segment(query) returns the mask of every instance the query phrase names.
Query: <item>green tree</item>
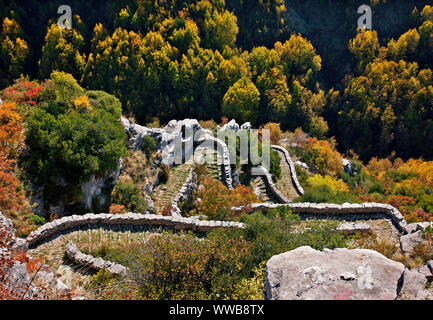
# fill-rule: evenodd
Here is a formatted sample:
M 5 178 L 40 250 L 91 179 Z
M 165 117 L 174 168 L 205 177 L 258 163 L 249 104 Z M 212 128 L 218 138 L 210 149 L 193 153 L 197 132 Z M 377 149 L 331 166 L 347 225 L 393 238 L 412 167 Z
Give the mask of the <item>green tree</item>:
M 260 99 L 260 94 L 257 88 L 250 80 L 246 79 L 239 79 L 234 85 L 230 87 L 225 96 L 224 94 L 222 111 L 225 116 L 236 119 L 239 122 L 248 122 L 255 123 L 258 118 L 258 110 Z
M 85 65 L 86 57 L 84 53 L 82 53 L 85 45 L 83 36 L 76 29 L 62 29 L 56 24 L 52 24 L 48 29 L 45 38 L 45 42 L 42 48 L 42 55 L 39 64 L 39 76 L 42 78 L 48 78 L 53 71 L 63 71 L 71 74 L 75 79 L 80 79 Z
M 37 184 L 53 189 L 57 187 L 75 186 L 87 180 L 93 175 L 102 176 L 117 168 L 119 158 L 125 155 L 126 150 L 125 143 L 126 135 L 116 116 L 119 114 L 118 99 L 108 97 L 104 100 L 96 98 L 94 93 L 89 93 L 92 98 L 88 101 L 94 104 L 89 108 L 76 109 L 71 105 L 65 105 L 62 98 L 76 96 L 76 82 L 65 86 L 65 81 L 60 82 L 59 88 L 57 80 L 59 73 L 53 73 L 52 78 L 54 89 L 58 91 L 61 98 L 57 100 L 55 95 L 46 95 L 55 98 L 49 101 L 47 97 L 29 116 L 26 126 L 27 130 L 26 141 L 28 151 L 22 160 L 26 170 Z M 84 92 L 81 88 L 80 92 Z
M 23 38 L 23 31 L 17 22 L 13 19 L 7 17 L 3 19 L 2 30 L 0 36 L 0 74 L 2 74 L 2 80 L 0 84 L 5 86 L 10 84 L 12 80 L 18 78 L 24 72 L 28 56 L 30 51 L 26 41 Z
M 356 61 L 356 69 L 358 73 L 362 72 L 367 64 L 373 62 L 376 57 L 378 57 L 379 53 L 380 46 L 377 33 L 375 30 L 369 30 L 363 29 L 358 32 L 355 38 L 349 41 L 349 50 L 353 55 Z

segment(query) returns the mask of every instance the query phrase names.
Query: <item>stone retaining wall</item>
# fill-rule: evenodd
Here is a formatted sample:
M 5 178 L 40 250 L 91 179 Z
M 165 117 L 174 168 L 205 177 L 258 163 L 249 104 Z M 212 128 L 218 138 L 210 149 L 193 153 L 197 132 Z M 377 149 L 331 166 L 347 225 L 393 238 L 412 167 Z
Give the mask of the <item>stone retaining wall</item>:
M 292 160 L 288 151 L 283 147 L 276 145 L 271 145 L 272 148 L 282 152 L 285 156 L 285 159 L 290 169 L 291 173 L 291 177 L 295 187 L 299 194 L 302 195 L 304 194 L 304 190 L 300 183 L 299 182 L 297 177 L 296 170 L 295 166 Z
M 118 275 L 126 274 L 128 269 L 122 265 L 117 263 L 104 260 L 101 258 L 96 258 L 91 255 L 83 254 L 76 246 L 72 241 L 69 241 L 66 246 L 65 251 L 67 257 L 73 262 L 78 265 L 89 267 L 91 269 L 98 271 L 104 268 L 108 270 L 110 273 Z
M 45 224 L 30 234 L 26 239 L 27 245 L 32 246 L 55 234 L 81 226 L 94 225 L 141 225 L 162 226 L 178 230 L 190 230 L 200 232 L 208 232 L 220 227 L 231 228 L 244 228 L 243 223 L 220 221 L 201 221 L 196 219 L 148 214 L 126 213 L 128 214 L 88 214 L 80 216 L 76 215 L 61 218 Z
M 221 152 L 222 166 L 223 171 L 221 177 L 224 183 L 229 189 L 233 189 L 233 183 L 231 166 L 230 161 L 230 154 L 227 145 L 221 140 L 206 132 L 200 139 L 201 142 L 198 147 L 207 147 L 215 149 L 216 144 L 216 151 Z
M 320 216 L 327 215 L 331 215 L 339 217 L 346 215 L 350 217 L 362 218 L 363 216 L 371 218 L 377 215 L 387 217 L 391 220 L 398 230 L 402 233 L 406 233 L 407 222 L 401 213 L 394 207 L 388 204 L 376 203 L 351 204 L 347 203 L 340 205 L 323 203 L 319 204 L 313 203 L 298 203 L 280 204 L 258 203 L 240 207 L 233 207 L 232 210 L 236 212 L 245 211 L 250 212 L 273 209 L 282 206 L 286 206 L 290 208 L 293 213 L 298 214 L 316 215 Z
M 190 171 L 186 180 L 175 197 L 172 203 L 171 210 L 171 212 L 172 216 L 176 216 L 180 217 L 181 215 L 181 211 L 178 205 L 180 202 L 184 201 L 189 198 L 194 190 L 196 189 L 197 185 L 197 176 L 194 171 L 194 167 L 193 166 L 190 170 Z
M 268 187 L 275 196 L 279 201 L 281 203 L 290 203 L 291 201 L 286 198 L 278 189 L 275 185 L 269 172 L 265 167 L 261 166 L 257 166 L 252 169 L 257 173 L 260 173 L 260 176 L 263 176 Z

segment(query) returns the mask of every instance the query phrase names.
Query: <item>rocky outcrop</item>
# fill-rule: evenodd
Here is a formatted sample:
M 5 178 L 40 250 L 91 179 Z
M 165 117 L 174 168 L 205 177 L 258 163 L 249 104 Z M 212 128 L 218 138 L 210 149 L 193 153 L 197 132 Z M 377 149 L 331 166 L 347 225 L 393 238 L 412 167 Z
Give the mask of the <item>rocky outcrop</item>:
M 370 219 L 375 217 L 379 218 L 388 217 L 402 234 L 406 232 L 407 223 L 402 214 L 394 207 L 388 204 L 374 203 L 353 204 L 345 203 L 341 205 L 324 203 L 319 204 L 313 203 L 299 203 L 279 204 L 259 203 L 256 203 L 241 207 L 234 207 L 231 209 L 235 212 L 249 212 L 251 213 L 256 211 L 274 209 L 281 206 L 287 206 L 294 213 L 303 216 L 319 217 L 324 216 L 331 215 L 337 218 L 344 216 L 345 219 L 350 219 L 351 217 L 355 220 L 368 218 Z
M 339 249 L 318 251 L 308 247 L 300 247 L 294 250 L 272 257 L 266 264 L 265 293 L 265 299 L 274 300 L 354 300 L 392 300 L 396 299 L 401 288 L 405 285 L 402 281 L 406 280 L 402 276 L 406 269 L 404 265 L 389 259 L 375 251 L 363 249 Z M 413 285 L 407 285 L 408 289 Z
M 94 270 L 98 271 L 105 268 L 111 273 L 117 275 L 124 275 L 127 273 L 128 269 L 122 265 L 117 263 L 104 260 L 101 258 L 96 258 L 91 255 L 83 254 L 76 246 L 72 241 L 69 241 L 66 246 L 65 251 L 66 256 L 73 262 L 78 265 L 84 266 Z
M 106 204 L 107 200 L 103 192 L 104 189 L 113 188 L 117 181 L 120 175 L 122 168 L 122 159 L 119 159 L 118 165 L 115 171 L 110 173 L 103 177 L 99 177 L 93 176 L 87 181 L 81 185 L 82 194 L 81 201 L 84 205 L 86 209 L 91 209 L 92 205 L 93 199 L 99 197 L 100 201 L 100 205 L 103 206 Z
M 424 266 L 422 266 L 417 269 L 418 272 L 424 276 L 427 280 L 428 281 L 433 281 L 433 260 L 431 260 Z
M 423 236 L 423 230 L 428 227 L 433 227 L 433 222 L 422 222 L 420 223 L 413 223 L 406 226 L 405 231 L 408 233 L 400 238 L 400 244 L 401 250 L 405 253 L 409 253 L 409 254 L 414 252 L 414 248 L 419 244 L 427 244 L 427 242 Z
M 284 148 L 280 146 L 276 145 L 275 145 L 270 146 L 274 149 L 279 151 L 283 153 L 285 157 L 285 159 L 290 169 L 291 173 L 291 177 L 294 185 L 300 196 L 304 194 L 304 190 L 300 183 L 299 182 L 297 177 L 296 170 L 295 166 L 292 160 L 288 151 Z
M 243 223 L 220 221 L 201 221 L 196 219 L 148 214 L 126 213 L 128 214 L 88 214 L 80 216 L 75 215 L 55 220 L 42 226 L 30 234 L 26 239 L 28 245 L 33 246 L 53 235 L 82 226 L 101 225 L 123 225 L 140 226 L 144 225 L 155 226 L 161 226 L 177 230 L 190 230 L 200 232 L 208 232 L 217 228 L 244 228 Z
M 203 129 L 196 119 L 187 119 L 179 121 L 175 120 L 170 121 L 165 128 L 149 128 L 135 124 L 130 123 L 127 119 L 122 117 L 120 121 L 129 137 L 128 145 L 134 150 L 139 150 L 143 136 L 150 136 L 156 140 L 158 151 L 162 152 L 165 162 L 172 163 L 177 155 L 175 153 L 175 141 L 179 140 L 183 147 L 189 146 L 193 150 L 198 146 L 211 148 L 216 150 L 221 154 L 222 164 L 222 170 L 221 179 L 228 188 L 233 189 L 233 184 L 232 173 L 230 161 L 230 154 L 226 144 L 221 140 L 213 136 L 210 131 Z M 187 130 L 193 135 L 189 137 L 183 137 Z
M 56 298 L 64 297 L 71 291 L 60 279 L 56 278 L 55 274 L 51 268 L 46 265 L 42 265 L 36 271 L 29 271 L 26 264 L 15 258 L 18 251 L 27 251 L 28 245 L 24 239 L 16 238 L 13 232 L 13 225 L 11 220 L 4 217 L 0 211 L 0 234 L 5 242 L 5 246 L 0 245 L 0 256 L 2 263 L 0 266 L 0 273 L 3 287 L 15 298 L 20 299 L 46 299 L 47 297 Z M 27 256 L 29 263 L 36 262 L 34 258 Z
M 409 254 L 413 253 L 416 246 L 419 245 L 423 244 L 427 244 L 427 241 L 423 238 L 422 233 L 422 231 L 417 231 L 417 232 L 401 236 L 400 241 L 400 246 L 402 251 Z
M 28 246 L 25 240 L 20 238 L 16 237 L 13 231 L 13 225 L 12 220 L 11 220 L 7 218 L 0 212 L 0 232 L 2 232 L 2 235 L 4 242 L 6 239 L 8 247 L 16 251 L 21 251 L 25 252 L 28 250 Z

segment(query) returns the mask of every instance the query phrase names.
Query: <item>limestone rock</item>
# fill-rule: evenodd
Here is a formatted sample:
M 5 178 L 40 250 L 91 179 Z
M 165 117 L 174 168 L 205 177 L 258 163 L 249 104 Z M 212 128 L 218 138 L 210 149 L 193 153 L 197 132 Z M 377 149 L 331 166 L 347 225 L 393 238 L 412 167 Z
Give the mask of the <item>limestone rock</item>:
M 371 227 L 368 223 L 360 222 L 362 223 L 355 223 L 349 222 L 347 223 L 343 223 L 338 226 L 337 231 L 338 231 L 343 234 L 348 234 L 348 235 L 352 234 L 361 233 L 366 233 L 370 232 L 372 228 Z
M 412 253 L 416 245 L 425 241 L 422 237 L 421 232 L 422 231 L 416 231 L 418 232 L 408 234 L 403 236 L 401 236 L 400 241 L 401 248 L 404 253 Z
M 399 281 L 405 269 L 403 264 L 390 260 L 376 251 L 363 249 L 337 249 L 333 250 L 325 249 L 321 252 L 308 247 L 300 247 L 294 250 L 272 257 L 266 264 L 265 298 L 273 300 L 312 300 L 347 299 L 364 300 L 387 299 L 396 299 Z
M 405 270 L 402 276 L 402 285 L 401 290 L 399 294 L 398 299 L 403 300 L 412 300 L 419 299 L 425 296 L 424 291 L 427 280 L 425 276 L 416 270 Z
M 246 130 L 251 130 L 252 128 L 252 126 L 250 122 L 247 122 L 241 125 L 241 129 Z

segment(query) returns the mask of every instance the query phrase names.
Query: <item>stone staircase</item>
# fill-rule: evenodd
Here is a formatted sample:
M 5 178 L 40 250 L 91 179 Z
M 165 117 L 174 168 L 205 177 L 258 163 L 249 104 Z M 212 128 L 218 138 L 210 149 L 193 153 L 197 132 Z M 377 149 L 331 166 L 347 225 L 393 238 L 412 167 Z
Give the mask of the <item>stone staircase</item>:
M 221 167 L 222 166 L 217 163 L 221 163 L 221 156 L 216 150 L 209 148 L 203 148 L 203 151 L 199 152 L 202 153 L 206 162 L 205 163 L 205 164 L 207 168 L 208 169 L 207 174 L 211 177 L 218 180 L 221 180 L 222 171 Z
M 170 176 L 166 184 L 160 185 L 155 189 L 154 194 L 154 202 L 155 206 L 156 214 L 162 214 L 165 207 L 171 204 L 188 176 L 190 170 L 193 164 L 183 164 L 175 166 L 171 169 Z
M 263 202 L 268 203 L 279 203 L 278 199 L 276 197 L 266 184 L 265 179 L 263 176 L 255 176 L 251 178 L 250 186 L 253 190 Z
M 275 184 L 278 189 L 288 200 L 292 200 L 300 196 L 294 185 L 292 177 L 290 168 L 285 158 L 285 155 L 280 151 L 276 149 L 273 150 L 277 151 L 281 159 L 280 163 L 281 169 L 281 176 Z

